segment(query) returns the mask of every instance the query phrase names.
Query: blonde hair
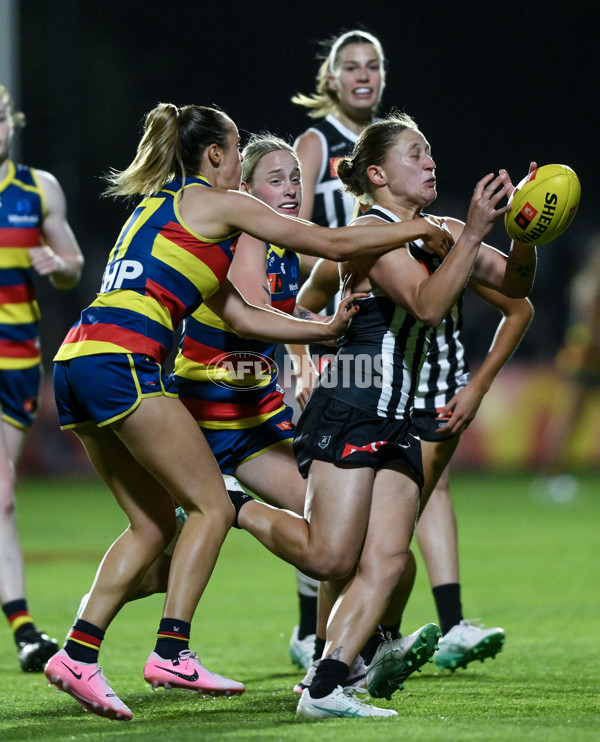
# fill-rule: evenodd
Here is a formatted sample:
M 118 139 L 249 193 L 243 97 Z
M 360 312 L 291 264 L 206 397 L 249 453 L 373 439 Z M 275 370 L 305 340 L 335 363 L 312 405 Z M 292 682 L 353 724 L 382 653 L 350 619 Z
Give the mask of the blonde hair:
M 24 113 L 15 110 L 11 95 L 8 90 L 4 85 L 0 85 L 0 99 L 5 105 L 13 122 L 13 125 L 17 127 L 24 127 L 26 124 L 26 118 Z
M 104 177 L 109 184 L 103 195 L 110 196 L 122 196 L 149 195 L 158 192 L 175 177 L 198 174 L 204 149 L 214 143 L 225 149 L 228 135 L 234 125 L 232 120 L 223 112 L 215 108 L 191 105 L 179 108 L 172 103 L 160 103 L 145 116 L 144 132 L 135 157 L 131 164 L 123 171 L 112 170 Z
M 295 104 L 311 109 L 308 114 L 311 118 L 323 118 L 337 110 L 339 103 L 339 98 L 336 92 L 328 86 L 328 76 L 335 72 L 339 64 L 341 50 L 350 44 L 371 44 L 375 49 L 383 69 L 385 65 L 385 57 L 380 41 L 373 35 L 368 32 L 360 30 L 353 30 L 321 43 L 326 50 L 326 55 L 318 54 L 316 59 L 323 59 L 316 76 L 316 92 L 310 95 L 299 93 L 293 96 L 291 100 Z
M 243 151 L 242 172 L 241 180 L 249 183 L 251 182 L 256 166 L 263 157 L 271 152 L 283 150 L 291 153 L 298 163 L 298 167 L 300 167 L 296 153 L 292 146 L 280 138 L 268 132 L 262 132 L 251 136 Z
M 367 173 L 367 168 L 372 165 L 379 165 L 383 163 L 390 148 L 394 146 L 399 135 L 406 129 L 417 129 L 417 123 L 406 113 L 393 112 L 385 119 L 371 124 L 364 129 L 358 139 L 350 156 L 340 160 L 337 167 L 337 175 L 344 185 L 346 190 L 353 195 L 363 204 L 373 204 L 372 184 Z

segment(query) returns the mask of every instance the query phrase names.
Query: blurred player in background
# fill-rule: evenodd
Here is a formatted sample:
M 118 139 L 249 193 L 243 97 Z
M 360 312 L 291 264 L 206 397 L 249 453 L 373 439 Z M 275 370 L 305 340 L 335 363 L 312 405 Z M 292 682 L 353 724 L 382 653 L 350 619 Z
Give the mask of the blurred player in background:
M 570 291 L 570 320 L 563 344 L 556 357 L 555 362 L 558 377 L 556 394 L 543 451 L 541 475 L 532 485 L 535 493 L 559 502 L 571 499 L 577 494 L 578 485 L 576 479 L 569 471 L 570 447 L 580 427 L 581 421 L 589 403 L 600 389 L 600 236 L 595 236 L 588 245 L 589 254 L 584 264 L 571 282 Z
M 38 331 L 40 312 L 36 297 L 34 276 L 44 276 L 56 289 L 71 289 L 79 282 L 84 259 L 67 220 L 65 195 L 55 177 L 49 173 L 16 163 L 9 159 L 9 151 L 14 129 L 25 125 L 24 113 L 15 111 L 9 91 L 0 84 L 0 401 L 2 416 L 0 435 L 0 601 L 16 642 L 19 662 L 24 671 L 41 672 L 46 662 L 58 649 L 57 642 L 38 629 L 29 610 L 25 589 L 24 562 L 16 524 L 15 479 L 17 466 L 29 431 L 37 415 L 42 373 L 41 354 Z

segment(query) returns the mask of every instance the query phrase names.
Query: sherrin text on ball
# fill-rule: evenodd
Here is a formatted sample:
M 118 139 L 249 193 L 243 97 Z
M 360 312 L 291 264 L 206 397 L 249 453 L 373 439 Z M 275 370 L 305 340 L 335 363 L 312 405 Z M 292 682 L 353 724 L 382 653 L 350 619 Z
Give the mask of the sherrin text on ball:
M 581 191 L 580 182 L 575 172 L 568 165 L 552 164 L 539 167 L 527 175 L 516 187 L 509 201 L 512 207 L 505 217 L 506 230 L 512 239 L 522 244 L 541 245 L 546 244 L 560 236 L 573 220 L 579 206 Z

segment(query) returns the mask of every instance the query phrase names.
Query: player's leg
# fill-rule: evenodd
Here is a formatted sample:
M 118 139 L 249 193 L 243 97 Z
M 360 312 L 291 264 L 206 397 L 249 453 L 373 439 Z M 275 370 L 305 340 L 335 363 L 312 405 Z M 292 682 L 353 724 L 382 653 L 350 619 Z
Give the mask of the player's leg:
M 362 467 L 340 467 L 326 462 L 315 460 L 312 464 L 308 480 L 306 507 L 307 520 L 288 511 L 283 511 L 253 499 L 242 506 L 238 515 L 238 522 L 241 528 L 248 531 L 276 555 L 317 579 L 342 579 L 352 572 L 357 561 L 366 528 L 370 506 L 370 496 L 374 475 L 373 470 Z
M 425 494 L 431 493 L 418 522 L 416 532 L 419 545 L 427 570 L 438 613 L 442 634 L 435 660 L 439 667 L 453 670 L 457 667 L 464 667 L 473 660 L 493 657 L 501 650 L 505 640 L 505 633 L 500 627 L 484 628 L 464 619 L 461 601 L 461 590 L 459 574 L 458 536 L 456 518 L 450 490 L 449 463 L 460 439 L 456 437 L 435 443 L 422 440 L 423 461 L 425 476 Z
M 267 450 L 255 457 L 241 463 L 235 470 L 235 474 L 246 487 L 268 503 L 277 507 L 287 509 L 300 515 L 303 515 L 306 492 L 306 482 L 300 475 L 290 442 L 283 443 Z M 299 621 L 293 630 L 289 645 L 290 658 L 301 669 L 308 670 L 313 659 L 317 619 L 318 582 L 296 569 L 296 576 L 299 612 Z
M 0 602 L 12 632 L 20 665 L 24 671 L 41 672 L 46 662 L 58 649 L 57 642 L 38 629 L 34 622 L 26 596 L 24 559 L 17 529 L 15 489 L 16 471 L 29 429 L 34 422 L 36 406 L 24 404 L 39 395 L 41 372 L 39 366 L 30 369 L 0 372 L 0 402 L 3 420 L 0 424 Z
M 418 509 L 419 489 L 416 483 L 403 473 L 387 468 L 379 471 L 374 479 L 368 525 L 357 570 L 345 586 L 332 611 L 327 628 L 327 641 L 323 658 L 317 667 L 313 681 L 308 689 L 304 690 L 298 706 L 298 715 L 307 715 L 315 704 L 319 706 L 340 705 L 339 692 L 345 685 L 351 665 L 371 635 L 388 606 L 390 595 L 406 567 L 410 542 Z

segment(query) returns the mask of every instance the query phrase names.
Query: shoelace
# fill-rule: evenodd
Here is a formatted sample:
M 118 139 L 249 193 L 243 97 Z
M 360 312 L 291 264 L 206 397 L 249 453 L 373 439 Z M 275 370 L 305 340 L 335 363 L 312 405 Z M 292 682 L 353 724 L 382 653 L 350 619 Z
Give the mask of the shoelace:
M 197 660 L 201 665 L 201 660 L 193 650 L 189 649 L 184 649 L 179 652 L 179 661 Z
M 366 687 L 347 686 L 343 688 L 343 694 L 359 702 L 363 702 L 356 696 L 362 695 L 365 699 L 370 698 L 368 691 Z

